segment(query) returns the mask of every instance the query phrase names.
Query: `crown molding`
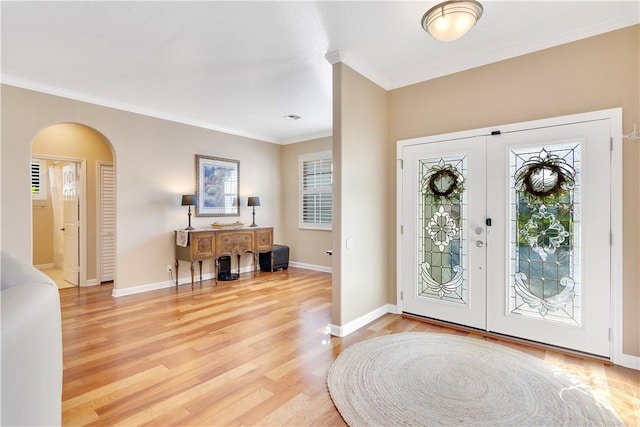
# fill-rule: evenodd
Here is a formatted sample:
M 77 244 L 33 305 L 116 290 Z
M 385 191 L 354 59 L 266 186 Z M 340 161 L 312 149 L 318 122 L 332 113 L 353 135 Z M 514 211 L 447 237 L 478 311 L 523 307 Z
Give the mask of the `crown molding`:
M 276 144 L 283 144 L 280 140 L 265 136 L 241 131 L 236 129 L 221 126 L 207 122 L 193 119 L 160 111 L 154 110 L 119 102 L 105 98 L 95 97 L 77 92 L 24 79 L 4 74 L 1 75 L 0 83 L 20 88 L 78 101 L 85 102 L 91 104 L 146 116 L 183 124 L 219 132 Z
M 385 90 L 389 90 L 392 88 L 390 79 L 386 75 L 382 73 L 365 61 L 348 51 L 343 51 L 337 50 L 326 53 L 325 57 L 330 64 L 334 65 L 341 62 L 348 66 L 379 86 Z
M 278 143 L 282 145 L 287 145 L 296 143 L 309 141 L 322 138 L 331 137 L 334 135 L 331 129 L 311 134 L 304 135 L 299 137 L 288 139 L 283 140 Z

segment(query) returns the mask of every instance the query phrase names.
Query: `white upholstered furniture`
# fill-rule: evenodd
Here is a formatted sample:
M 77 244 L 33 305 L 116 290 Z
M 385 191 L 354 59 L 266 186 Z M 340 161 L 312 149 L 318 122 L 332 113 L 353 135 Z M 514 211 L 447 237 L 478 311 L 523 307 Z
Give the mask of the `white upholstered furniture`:
M 0 422 L 1 426 L 38 425 L 56 426 L 61 424 L 62 374 L 63 370 L 60 302 L 58 289 L 53 281 L 29 264 L 12 256 L 5 252 L 0 252 L 1 318 L 1 345 L 0 352 L 1 374 L 1 390 Z

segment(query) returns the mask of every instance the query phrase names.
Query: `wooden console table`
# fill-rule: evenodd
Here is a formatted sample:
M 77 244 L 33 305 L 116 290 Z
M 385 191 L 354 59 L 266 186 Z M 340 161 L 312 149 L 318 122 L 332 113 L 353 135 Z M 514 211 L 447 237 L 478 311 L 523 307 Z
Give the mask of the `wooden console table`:
M 177 239 L 174 239 L 175 247 L 175 261 L 176 288 L 178 284 L 178 277 L 179 261 L 185 261 L 190 262 L 192 290 L 194 285 L 195 262 L 199 261 L 200 273 L 200 282 L 202 282 L 202 262 L 209 259 L 214 260 L 214 274 L 216 285 L 218 278 L 217 274 L 219 267 L 219 258 L 223 256 L 240 255 L 252 252 L 254 260 L 254 276 L 257 272 L 258 259 L 259 253 L 271 251 L 273 264 L 273 227 L 239 227 L 237 228 L 207 229 L 200 229 L 188 231 L 187 246 L 181 246 L 176 243 Z

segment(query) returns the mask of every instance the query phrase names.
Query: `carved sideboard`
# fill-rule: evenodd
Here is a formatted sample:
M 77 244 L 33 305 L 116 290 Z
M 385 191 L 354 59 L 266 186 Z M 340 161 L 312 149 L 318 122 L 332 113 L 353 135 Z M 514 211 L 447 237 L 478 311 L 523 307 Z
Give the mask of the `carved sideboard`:
M 254 276 L 257 271 L 259 253 L 271 251 L 273 264 L 273 227 L 240 227 L 238 228 L 206 229 L 200 229 L 188 231 L 188 237 L 186 246 L 179 246 L 176 237 L 175 250 L 175 260 L 176 288 L 178 284 L 179 261 L 186 261 L 190 263 L 191 277 L 191 285 L 194 286 L 195 262 L 199 262 L 200 274 L 200 281 L 202 281 L 202 261 L 209 260 L 214 260 L 214 276 L 217 284 L 219 265 L 219 258 L 223 256 L 237 256 L 239 261 L 240 256 L 245 253 L 253 253 Z

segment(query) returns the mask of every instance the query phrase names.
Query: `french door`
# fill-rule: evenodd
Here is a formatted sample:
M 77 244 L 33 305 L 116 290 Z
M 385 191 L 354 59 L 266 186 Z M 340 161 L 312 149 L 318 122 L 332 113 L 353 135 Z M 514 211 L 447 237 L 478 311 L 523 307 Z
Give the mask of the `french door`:
M 610 282 L 610 124 L 607 119 L 542 128 L 515 130 L 497 134 L 410 144 L 402 146 L 401 199 L 401 256 L 402 310 L 409 313 L 607 357 L 611 354 L 609 338 L 611 289 Z
M 404 256 L 402 260 L 403 286 L 403 311 L 482 329 L 486 328 L 486 249 L 484 245 L 486 234 L 485 226 L 486 210 L 486 137 L 477 137 L 453 141 L 443 141 L 405 147 L 403 151 L 403 191 L 407 196 L 402 198 Z

